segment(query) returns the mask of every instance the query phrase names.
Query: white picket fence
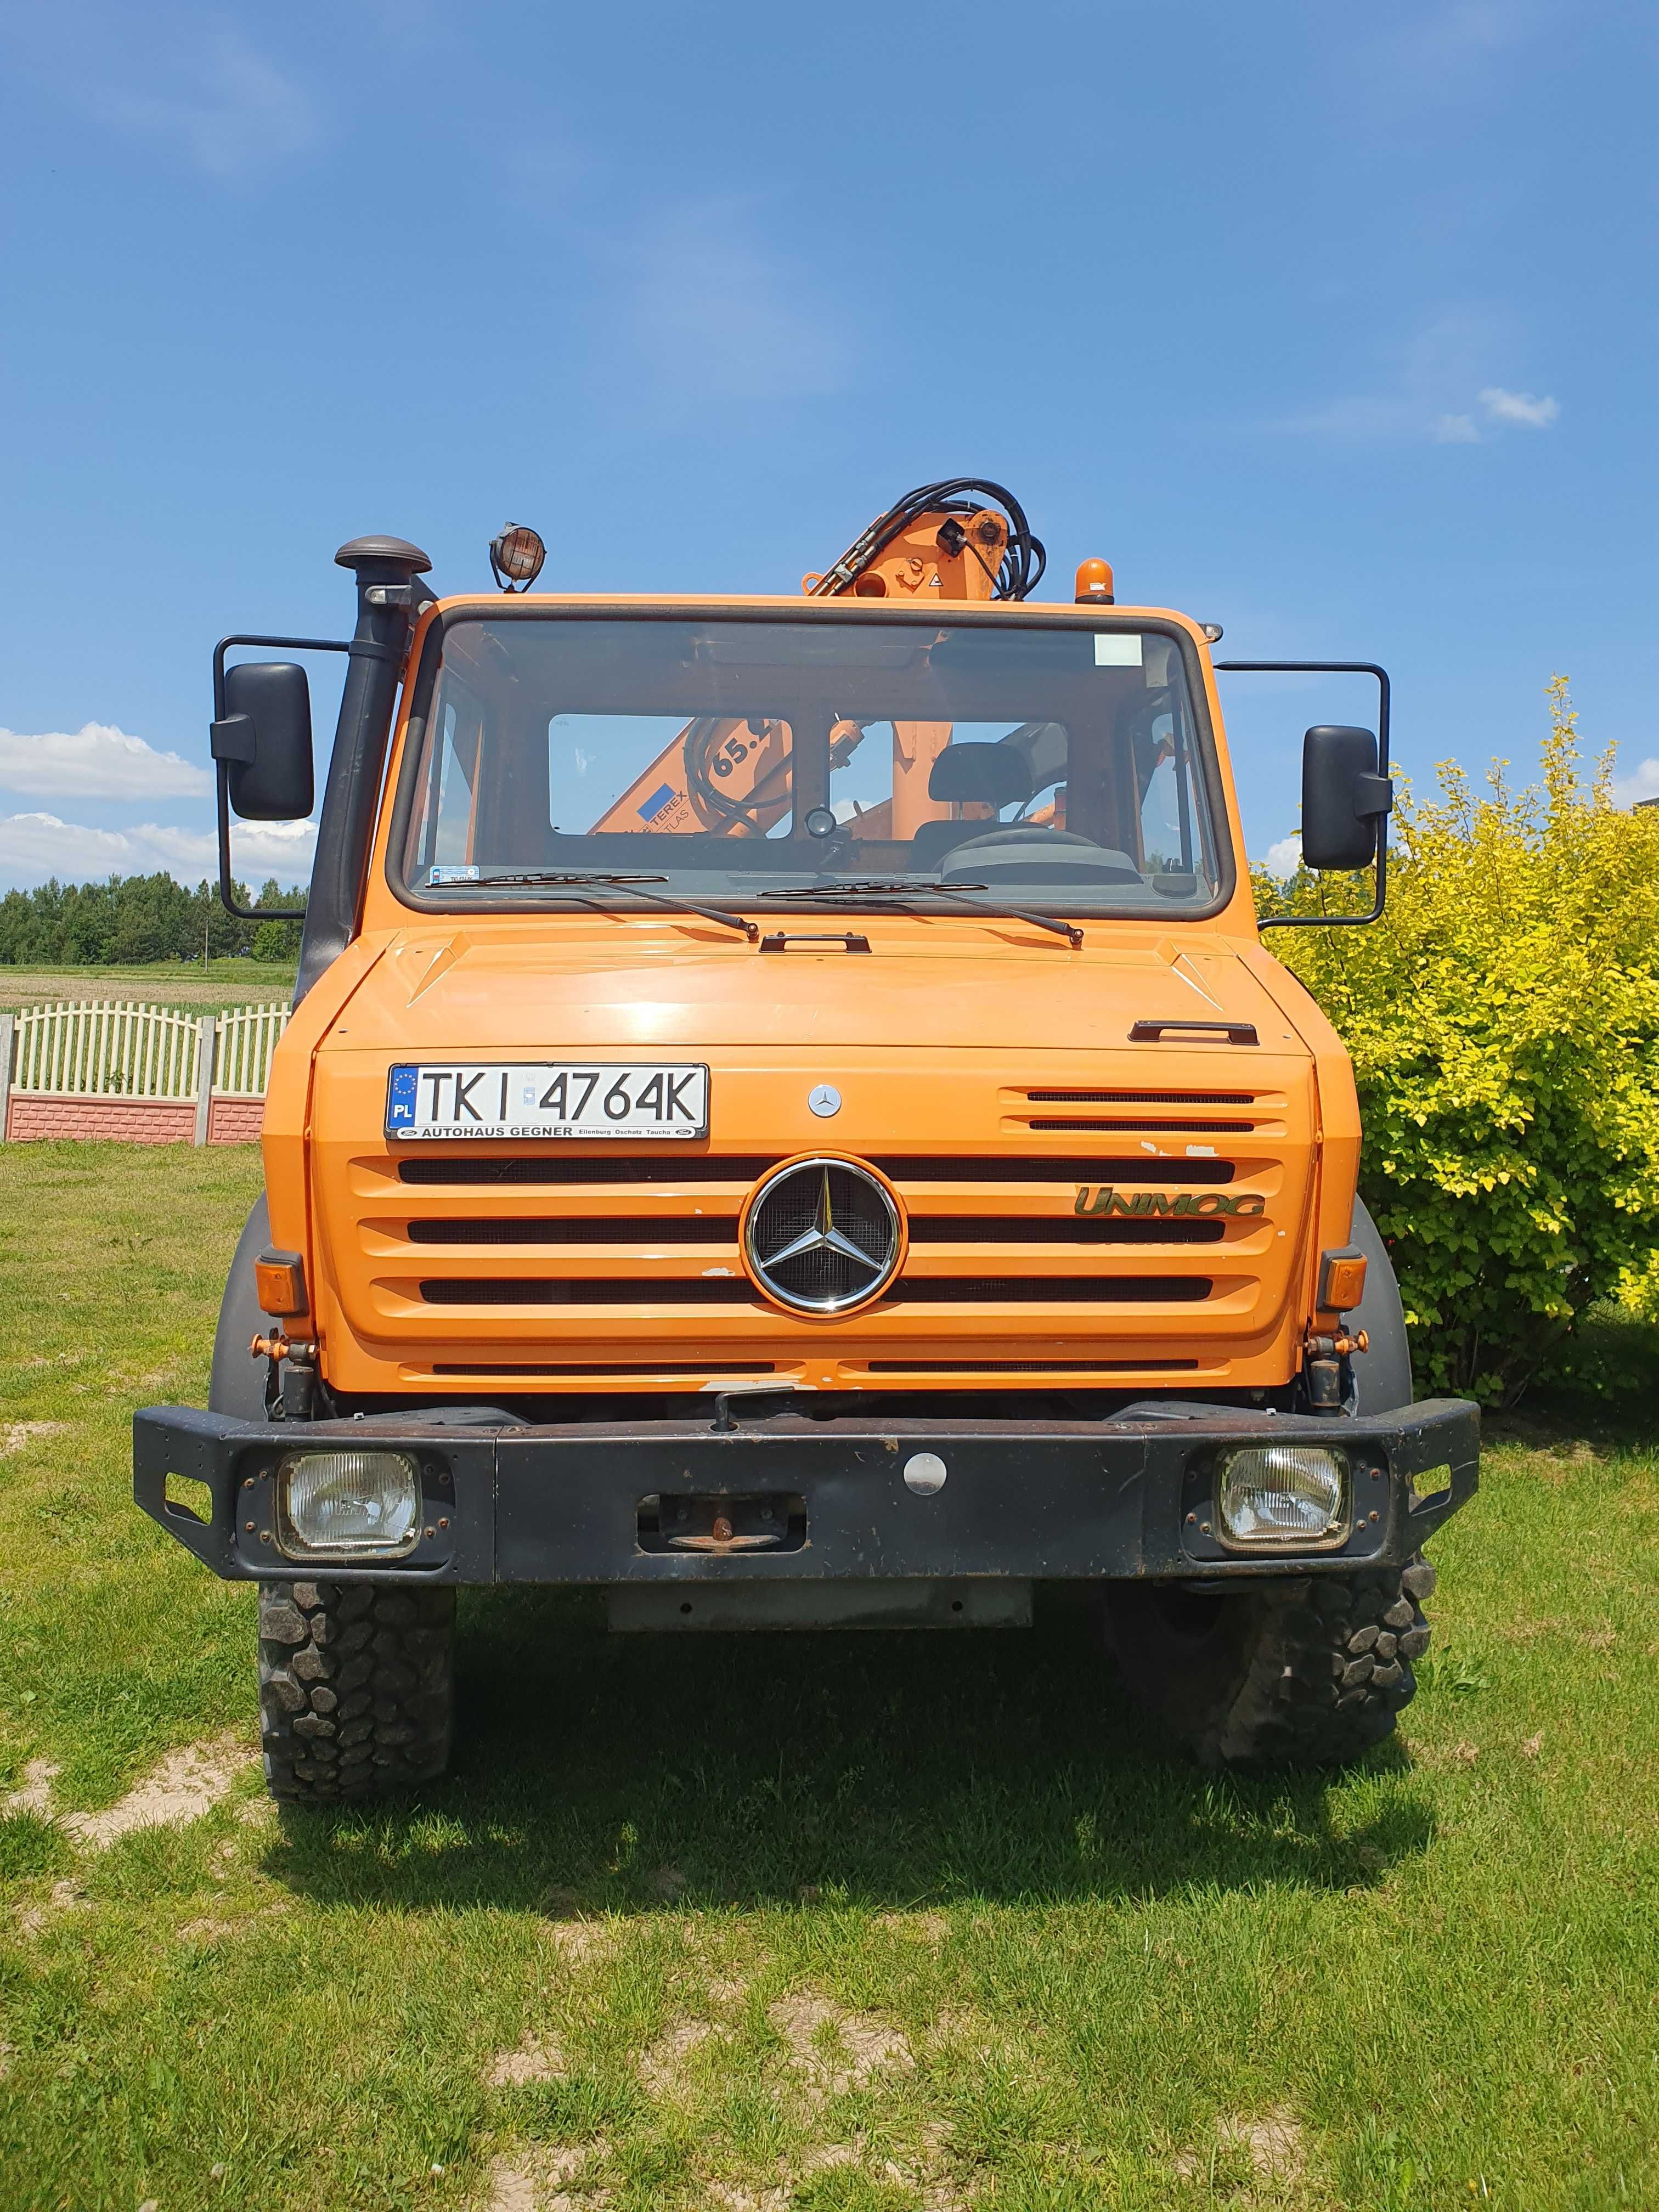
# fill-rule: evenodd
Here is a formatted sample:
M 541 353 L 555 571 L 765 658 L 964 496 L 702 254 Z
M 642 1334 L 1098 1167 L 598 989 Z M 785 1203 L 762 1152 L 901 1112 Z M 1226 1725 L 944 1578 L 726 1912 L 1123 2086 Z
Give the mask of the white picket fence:
M 286 1026 L 292 1009 L 281 1002 L 230 1008 L 218 1017 L 214 1091 L 218 1096 L 252 1098 L 263 1097 L 267 1085 L 272 1053 Z
M 248 1005 L 198 1017 L 164 1006 L 125 1001 L 86 1001 L 24 1008 L 15 1014 L 0 1013 L 0 1132 L 3 1132 L 5 1096 L 92 1097 L 166 1102 L 197 1102 L 200 1142 L 204 1140 L 212 1098 L 258 1099 L 265 1093 L 273 1052 L 289 1019 L 290 1008 L 282 1002 Z

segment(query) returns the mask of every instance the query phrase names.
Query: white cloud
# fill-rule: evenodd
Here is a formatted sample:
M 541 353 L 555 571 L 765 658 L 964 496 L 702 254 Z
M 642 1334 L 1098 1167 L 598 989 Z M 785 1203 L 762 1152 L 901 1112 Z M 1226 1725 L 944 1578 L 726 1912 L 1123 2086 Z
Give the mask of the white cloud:
M 182 149 L 198 167 L 213 176 L 228 177 L 306 150 L 317 138 L 316 110 L 308 94 L 237 33 L 222 27 L 212 37 L 183 43 L 184 64 L 174 82 L 163 89 L 106 81 L 85 95 L 93 112 L 131 135 L 158 139 Z
M 1611 789 L 1615 805 L 1630 807 L 1644 799 L 1659 799 L 1659 757 L 1650 757 L 1638 763 L 1630 775 L 1615 781 Z
M 0 788 L 33 796 L 65 794 L 113 800 L 199 796 L 212 791 L 212 775 L 173 752 L 158 752 L 142 738 L 126 733 L 115 726 L 88 722 L 78 732 L 23 734 L 0 727 Z
M 1439 444 L 1464 445 L 1481 442 L 1494 431 L 1510 428 L 1547 428 L 1559 418 L 1561 408 L 1553 395 L 1541 398 L 1482 381 L 1498 360 L 1513 354 L 1517 338 L 1506 317 L 1474 303 L 1445 313 L 1420 329 L 1397 354 L 1392 374 L 1381 391 L 1348 395 L 1272 426 L 1281 430 L 1351 442 L 1412 441 L 1425 438 Z
M 1553 396 L 1535 399 L 1530 393 L 1516 393 L 1494 386 L 1483 389 L 1479 395 L 1480 402 L 1496 422 L 1542 429 L 1550 426 L 1559 417 L 1559 404 Z
M 165 871 L 189 887 L 217 876 L 217 843 L 214 833 L 151 823 L 121 830 L 101 830 L 67 822 L 43 811 L 0 817 L 0 881 L 39 881 L 54 876 L 64 881 L 99 880 L 110 874 L 145 874 Z M 313 823 L 233 824 L 233 860 L 236 874 L 244 880 L 275 875 L 286 884 L 308 878 L 315 835 Z
M 823 395 L 844 389 L 852 362 L 843 322 L 827 299 L 816 296 L 806 264 L 768 249 L 758 239 L 755 210 L 738 198 L 688 203 L 666 212 L 656 228 L 635 248 L 627 277 L 629 318 L 635 339 L 656 381 L 679 396 L 750 398 Z
M 1271 874 L 1282 881 L 1294 875 L 1301 862 L 1300 833 L 1293 833 L 1270 847 L 1260 864 Z

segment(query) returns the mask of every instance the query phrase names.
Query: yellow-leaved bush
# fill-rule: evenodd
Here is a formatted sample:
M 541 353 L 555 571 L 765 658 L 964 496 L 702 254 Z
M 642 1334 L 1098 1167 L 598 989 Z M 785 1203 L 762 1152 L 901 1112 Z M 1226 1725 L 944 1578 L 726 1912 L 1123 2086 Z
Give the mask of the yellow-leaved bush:
M 1441 767 L 1434 799 L 1396 790 L 1385 918 L 1368 929 L 1274 930 L 1264 941 L 1297 973 L 1344 1038 L 1353 1060 L 1364 1127 L 1360 1190 L 1389 1245 L 1411 1328 L 1418 1392 L 1451 1390 L 1510 1403 L 1532 1382 L 1571 1379 L 1582 1366 L 1572 1329 L 1589 1305 L 1613 1296 L 1659 1303 L 1659 809 L 1622 811 L 1611 802 L 1611 751 L 1585 776 L 1565 678 L 1550 684 L 1551 724 L 1540 785 L 1512 792 L 1497 763 L 1480 792 L 1455 763 Z M 1257 877 L 1261 914 L 1363 911 L 1370 878 L 1319 878 L 1304 869 L 1286 884 Z

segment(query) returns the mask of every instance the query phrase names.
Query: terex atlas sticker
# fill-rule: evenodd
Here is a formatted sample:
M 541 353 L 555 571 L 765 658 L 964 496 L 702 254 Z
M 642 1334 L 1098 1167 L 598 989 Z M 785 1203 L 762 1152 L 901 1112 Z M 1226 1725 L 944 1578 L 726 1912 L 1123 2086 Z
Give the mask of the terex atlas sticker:
M 386 1121 L 387 1137 L 401 1139 L 620 1138 L 656 1139 L 699 1138 L 708 1133 L 709 1083 L 707 1065 L 575 1062 L 450 1063 L 395 1064 L 388 1073 Z
M 1130 1218 L 1214 1216 L 1255 1217 L 1265 1212 L 1265 1195 L 1251 1193 L 1231 1194 L 1214 1190 L 1170 1194 L 1139 1191 L 1131 1194 L 1108 1186 L 1083 1186 L 1079 1188 L 1073 1212 L 1079 1215 L 1122 1216 Z

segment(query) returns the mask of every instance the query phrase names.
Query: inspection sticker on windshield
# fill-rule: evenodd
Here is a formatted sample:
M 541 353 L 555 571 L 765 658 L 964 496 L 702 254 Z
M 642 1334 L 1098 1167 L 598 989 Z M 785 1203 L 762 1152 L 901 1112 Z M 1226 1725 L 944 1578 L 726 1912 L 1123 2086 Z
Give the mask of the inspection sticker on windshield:
M 387 1137 L 402 1139 L 691 1139 L 708 1133 L 709 1081 L 708 1066 L 556 1062 L 539 1063 L 397 1064 L 389 1071 L 386 1120 Z

